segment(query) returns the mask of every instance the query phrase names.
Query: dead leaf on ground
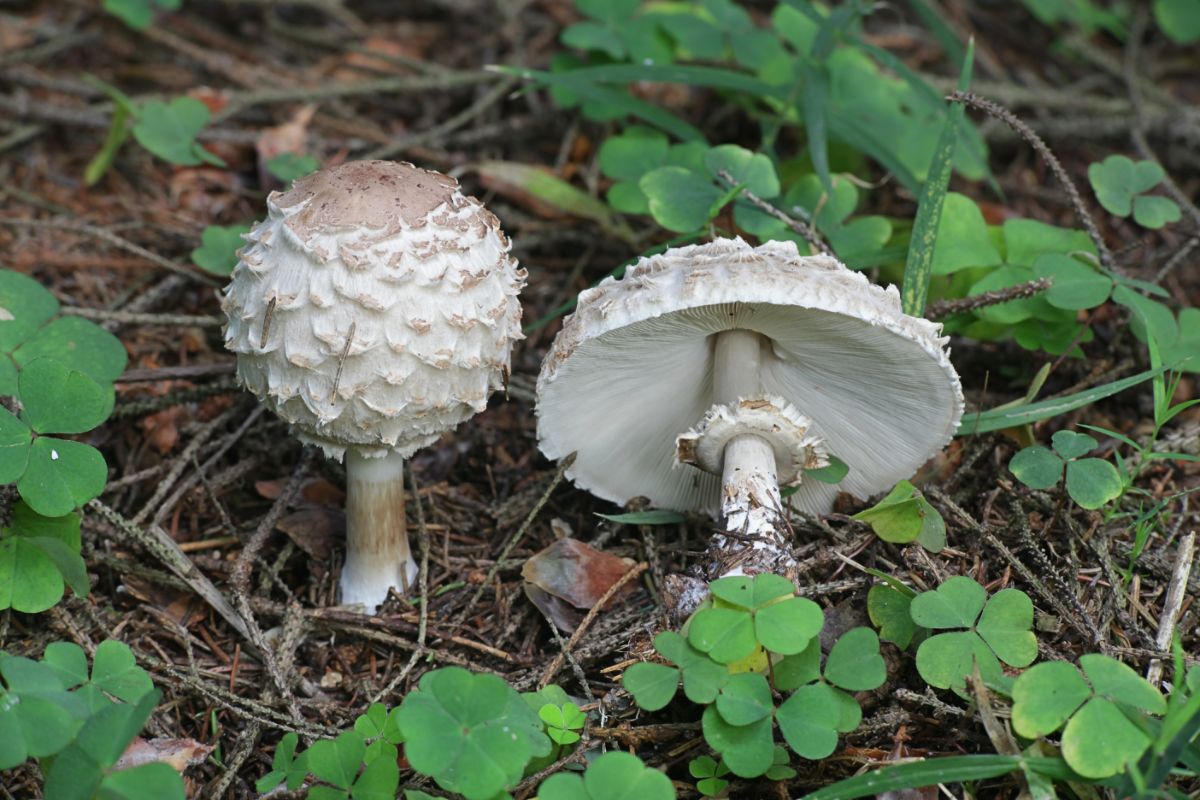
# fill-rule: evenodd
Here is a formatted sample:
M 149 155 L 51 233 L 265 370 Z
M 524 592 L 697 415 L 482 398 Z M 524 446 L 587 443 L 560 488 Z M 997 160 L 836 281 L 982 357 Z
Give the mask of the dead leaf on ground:
M 574 631 L 582 618 L 619 579 L 636 564 L 633 560 L 612 555 L 596 549 L 576 539 L 560 539 L 528 559 L 522 569 L 526 593 L 534 604 L 551 618 L 557 627 L 565 631 Z M 610 601 L 610 605 L 636 589 L 636 583 L 630 582 Z
M 114 770 L 118 771 L 137 767 L 156 762 L 164 762 L 182 774 L 188 767 L 203 763 L 214 748 L 191 739 L 157 738 L 147 740 L 139 736 L 131 742 L 114 766 Z

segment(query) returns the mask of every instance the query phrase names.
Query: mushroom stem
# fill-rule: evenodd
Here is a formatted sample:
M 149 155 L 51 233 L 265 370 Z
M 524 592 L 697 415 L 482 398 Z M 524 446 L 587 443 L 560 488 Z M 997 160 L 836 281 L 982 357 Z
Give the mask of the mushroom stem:
M 729 440 L 724 449 L 721 512 L 723 531 L 715 534 L 709 547 L 710 575 L 715 577 L 766 572 L 794 574 L 796 563 L 791 553 L 791 537 L 778 484 L 774 450 L 769 441 L 755 434 L 741 434 Z M 762 356 L 762 337 L 753 331 L 730 330 L 716 336 L 714 359 L 714 399 L 719 403 L 735 404 L 741 399 L 761 393 L 760 371 Z
M 346 452 L 347 494 L 346 542 L 347 550 L 340 583 L 343 604 L 363 604 L 369 613 L 374 613 L 393 586 L 404 595 L 414 584 L 419 569 L 411 556 L 406 526 L 404 479 L 404 458 L 394 452 L 381 457 L 366 457 L 351 449 Z

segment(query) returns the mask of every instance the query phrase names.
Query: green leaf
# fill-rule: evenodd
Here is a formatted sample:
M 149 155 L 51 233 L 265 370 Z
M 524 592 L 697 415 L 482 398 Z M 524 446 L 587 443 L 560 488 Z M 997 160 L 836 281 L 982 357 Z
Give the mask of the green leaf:
M 1112 279 L 1080 261 L 1061 254 L 1051 253 L 1039 256 L 1034 262 L 1033 271 L 1036 278 L 1049 277 L 1053 283 L 1044 296 L 1053 307 L 1069 310 L 1091 309 L 1102 304 L 1109 298 L 1113 288 Z
M 666 163 L 669 145 L 667 137 L 660 131 L 640 126 L 632 126 L 619 135 L 607 138 L 601 146 L 597 155 L 598 162 L 605 175 L 615 180 L 636 182 L 644 175 Z
M 542 800 L 671 800 L 676 796 L 670 779 L 660 771 L 647 766 L 636 756 L 620 751 L 614 751 L 603 754 L 590 763 L 582 778 L 576 775 L 561 773 L 553 775 L 541 784 L 538 790 L 538 797 Z
M 723 608 L 710 608 L 699 611 L 692 619 L 688 631 L 688 642 L 699 651 L 707 654 L 715 661 L 722 664 L 737 662 L 751 655 L 758 644 L 751 614 L 745 611 Z
M 1159 367 L 1085 391 L 1062 397 L 1014 406 L 1005 406 L 977 414 L 965 415 L 960 423 L 956 436 L 995 431 L 1027 424 L 1067 413 L 1113 395 L 1151 379 L 1166 371 L 1166 367 Z
M 1067 763 L 1082 776 L 1093 779 L 1105 778 L 1116 774 L 1138 759 L 1151 743 L 1149 737 L 1126 717 L 1116 705 L 1101 697 L 1094 697 L 1068 720 L 1062 736 L 1062 753 Z
M 965 678 L 972 673 L 974 661 L 978 660 L 981 674 L 984 678 L 1001 672 L 994 656 L 977 634 L 970 630 L 934 635 L 922 642 L 917 651 L 916 664 L 921 677 L 932 686 L 943 689 L 955 688 L 960 689 L 965 685 Z
M 754 634 L 759 644 L 769 651 L 783 655 L 797 654 L 804 650 L 812 639 L 818 635 L 824 623 L 823 613 L 818 605 L 807 598 L 792 597 L 759 609 L 754 615 Z
M 900 481 L 879 503 L 856 514 L 851 518 L 868 522 L 876 534 L 886 542 L 905 543 L 915 540 L 921 532 L 924 519 L 917 501 L 915 487 L 907 481 Z
M 1200 16 L 1196 12 L 1195 0 L 1154 0 L 1153 10 L 1155 19 L 1161 31 L 1178 44 L 1189 44 L 1200 40 Z
M 1026 667 L 1037 658 L 1037 640 L 1031 629 L 1033 622 L 1033 606 L 1029 596 L 1020 590 L 1008 588 L 998 591 L 989 599 L 980 617 L 976 629 L 979 635 L 1002 661 L 1014 667 Z
M 38 433 L 78 434 L 91 430 L 103 422 L 110 415 L 114 401 L 114 393 L 111 386 L 102 386 L 86 374 L 71 369 L 53 358 L 39 358 L 25 365 L 19 376 L 19 389 L 25 417 L 31 428 Z
M 1175 201 L 1170 198 L 1152 195 L 1143 195 L 1135 198 L 1133 204 L 1133 215 L 1135 222 L 1145 228 L 1156 230 L 1161 228 L 1168 224 L 1179 222 L 1182 217 L 1181 209 Z
M 494 181 L 514 186 L 543 202 L 570 215 L 594 221 L 608 233 L 623 241 L 632 242 L 633 234 L 626 224 L 614 217 L 610 208 L 602 201 L 598 199 L 536 165 L 509 161 L 487 161 L 475 165 L 475 171 Z
M 58 312 L 59 304 L 53 295 L 34 279 L 15 270 L 0 270 L 0 351 L 11 352 L 31 336 Z
M 1006 220 L 1002 226 L 1006 255 L 1006 262 L 1011 265 L 1032 267 L 1040 256 L 1050 253 L 1068 256 L 1077 253 L 1096 255 L 1095 246 L 1084 231 L 1056 227 L 1035 220 L 1016 218 Z
M 875 584 L 868 592 L 867 610 L 872 623 L 879 628 L 879 635 L 882 640 L 890 642 L 902 649 L 907 649 L 916 631 L 916 626 L 911 619 L 910 612 L 911 598 L 885 584 Z
M 711 175 L 715 177 L 722 170 L 730 173 L 736 184 L 742 186 L 766 201 L 780 194 L 780 183 L 773 164 L 767 156 L 753 152 L 737 145 L 729 144 L 715 147 L 709 150 L 705 158 L 705 165 Z
M 382 736 L 388 721 L 388 708 L 381 703 L 374 703 L 369 706 L 367 712 L 357 717 L 352 728 L 364 739 L 374 739 Z
M 928 171 L 928 178 L 922 187 L 907 258 L 901 295 L 903 311 L 907 314 L 918 316 L 924 312 L 934 262 L 937 233 L 943 213 L 944 203 L 953 167 L 953 156 L 958 136 L 958 128 L 965 111 L 962 104 L 955 104 L 948 113 Z M 973 40 L 968 46 L 959 78 L 959 89 L 965 91 L 969 85 L 973 60 Z
M 1092 690 L 1074 666 L 1065 662 L 1060 661 L 1037 664 L 1018 676 L 1013 687 L 1012 723 L 1015 730 L 1021 736 L 1032 739 L 1052 733 L 1060 728 L 1077 709 L 1092 696 Z
M 808 151 L 816 173 L 822 184 L 828 190 L 832 190 L 832 183 L 829 162 L 826 110 L 829 105 L 830 75 L 826 65 L 805 59 L 796 61 L 800 69 L 802 78 L 802 93 L 803 115 L 806 130 Z
M 784 657 L 772 667 L 774 687 L 779 691 L 786 692 L 817 680 L 821 677 L 821 649 L 819 639 L 814 638 L 802 653 Z
M 34 511 L 45 516 L 56 517 L 68 514 L 97 496 L 102 492 L 107 480 L 107 467 L 101 454 L 93 447 L 77 442 L 41 436 L 30 447 L 28 465 L 16 485 L 22 498 Z
M 841 707 L 833 689 L 826 685 L 819 683 L 801 687 L 779 706 L 776 717 L 781 732 L 791 749 L 799 755 L 810 760 L 818 760 L 827 757 L 836 749 L 838 738 L 837 729 L 841 712 Z
M 832 647 L 826 661 L 824 675 L 827 680 L 837 686 L 853 692 L 873 690 L 882 685 L 887 677 L 886 666 L 879 650 L 879 639 L 873 630 L 865 627 L 857 627 L 843 634 Z
M 1162 181 L 1164 173 L 1161 167 L 1153 161 L 1144 161 L 1134 162 L 1124 155 L 1111 155 L 1102 162 L 1090 164 L 1088 171 L 1089 179 L 1100 203 L 1108 212 L 1121 217 L 1130 216 L 1134 197 L 1152 188 Z
M 33 435 L 29 427 L 5 408 L 0 408 L 0 483 L 14 483 L 26 472 Z
M 41 551 L 48 558 L 52 561 L 63 580 L 80 597 L 86 596 L 90 590 L 90 586 L 87 576 L 86 565 L 79 553 L 78 548 L 72 549 L 58 539 L 47 537 L 34 537 L 24 539 Z
M 916 540 L 923 547 L 930 552 L 939 553 L 946 545 L 946 532 L 945 521 L 937 510 L 918 492 L 916 497 L 918 513 L 922 521 L 921 528 Z
M 0 540 L 0 610 L 9 608 L 26 613 L 39 613 L 55 605 L 62 598 L 64 586 L 61 574 L 54 562 L 35 542 L 23 537 L 8 537 Z
M 1005 756 L 988 754 L 934 758 L 876 769 L 838 782 L 806 795 L 804 800 L 851 800 L 910 789 L 954 783 L 967 784 L 1003 776 L 1019 770 L 1031 760 L 1018 756 Z M 1038 762 L 1053 762 L 1057 759 L 1039 759 Z
M 201 235 L 201 247 L 192 250 L 191 257 L 194 264 L 212 274 L 220 276 L 229 276 L 238 262 L 237 251 L 241 248 L 243 235 L 249 232 L 250 228 L 246 225 L 226 226 L 211 225 L 205 228 Z
M 573 24 L 564 29 L 560 37 L 561 42 L 565 45 L 583 50 L 590 50 L 602 52 L 614 59 L 621 59 L 625 54 L 625 44 L 616 31 L 595 22 L 586 21 Z
M 16 364 L 23 369 L 33 361 L 43 357 L 59 361 L 69 368 L 85 374 L 102 384 L 111 383 L 124 371 L 128 358 L 126 350 L 120 340 L 91 321 L 76 317 L 60 317 L 42 328 L 13 354 Z
M 222 162 L 199 146 L 195 139 L 210 119 L 210 112 L 204 103 L 192 97 L 185 96 L 174 99 L 169 103 L 154 100 L 146 102 L 140 109 L 132 131 L 135 138 L 144 148 L 160 158 L 176 165 L 194 166 L 208 161 L 224 167 Z
M 702 716 L 702 729 L 706 741 L 712 749 L 721 755 L 722 759 L 734 774 L 744 778 L 758 777 L 766 772 L 773 763 L 773 754 L 772 726 L 770 718 L 765 718 L 746 726 L 732 726 L 722 718 L 715 704 L 707 707 Z
M 575 4 L 580 12 L 610 27 L 615 26 L 630 19 L 638 9 L 641 0 L 576 0 Z
M 167 763 L 155 762 L 137 766 L 109 774 L 102 780 L 98 797 L 102 800 L 185 800 L 185 790 L 181 775 Z
M 646 711 L 656 711 L 665 707 L 676 694 L 681 673 L 678 669 L 658 664 L 643 662 L 629 666 L 623 674 L 622 684 L 633 696 L 638 706 Z
M 733 577 L 719 579 L 710 583 L 710 592 L 716 597 L 735 606 L 751 610 L 757 610 L 783 602 L 781 598 L 789 597 L 795 593 L 795 587 L 791 582 L 781 576 L 768 573 L 762 573 L 751 578 L 743 577 Z
M 1043 490 L 1052 488 L 1058 484 L 1062 478 L 1064 466 L 1063 460 L 1050 449 L 1040 445 L 1035 445 L 1021 450 L 1010 459 L 1009 470 L 1024 484 L 1032 489 Z
M 656 636 L 654 642 L 657 649 L 663 656 L 676 664 L 682 670 L 684 695 L 694 703 L 705 704 L 714 702 L 721 687 L 729 680 L 730 672 L 724 665 L 716 663 L 711 658 L 692 647 L 684 637 L 672 631 L 665 631 Z
M 633 525 L 664 525 L 681 523 L 685 521 L 684 516 L 675 511 L 656 509 L 646 511 L 617 514 L 596 514 L 597 516 L 615 523 Z
M 278 180 L 289 183 L 316 171 L 320 165 L 316 158 L 310 155 L 284 152 L 268 160 L 265 165 L 266 170 Z
M 978 206 L 970 197 L 950 191 L 945 197 L 943 211 L 939 222 L 936 237 L 936 248 L 933 260 L 933 275 L 947 275 L 968 267 L 990 267 L 999 265 L 1002 260 L 988 231 L 988 227 Z
M 1054 433 L 1051 440 L 1054 451 L 1064 460 L 1071 460 L 1087 454 L 1098 446 L 1097 440 L 1089 435 L 1067 430 L 1062 430 Z
M 698 230 L 708 223 L 714 211 L 713 206 L 722 194 L 709 179 L 681 167 L 668 166 L 655 169 L 641 178 L 638 185 L 647 198 L 652 216 L 663 227 L 672 231 L 688 233 Z
M 89 680 L 87 658 L 82 648 L 72 642 L 57 641 L 47 645 L 43 654 L 43 661 L 44 665 L 54 671 L 62 681 L 66 689 L 74 688 Z
M 315 777 L 343 789 L 349 789 L 358 773 L 366 748 L 361 736 L 356 731 L 345 731 L 332 740 L 318 740 L 307 751 L 307 764 L 310 771 Z
M 723 720 L 733 726 L 745 726 L 769 717 L 774 709 L 770 688 L 765 677 L 756 673 L 740 673 L 732 676 L 719 693 L 716 702 L 716 707 Z
M 533 756 L 549 754 L 551 744 L 542 731 L 542 723 L 522 697 L 497 676 L 489 674 L 473 674 L 455 666 L 431 671 L 422 676 L 417 690 L 408 693 L 400 707 L 398 722 L 405 739 L 405 754 L 414 769 L 435 779 L 441 788 L 464 795 L 469 800 L 488 800 L 520 780 L 525 766 Z
M 154 691 L 153 684 L 147 673 L 137 666 L 135 657 L 127 644 L 114 640 L 106 640 L 97 647 L 92 664 L 92 683 L 99 689 L 128 703 L 137 703 Z
M 986 591 L 975 581 L 962 575 L 946 579 L 936 590 L 919 593 L 912 601 L 910 609 L 913 621 L 917 624 L 931 629 L 966 628 L 973 626 L 984 606 L 987 596 Z
M 832 454 L 829 458 L 829 464 L 825 467 L 804 470 L 804 478 L 828 484 L 835 485 L 841 482 L 849 472 L 849 466 L 843 461 Z
M 1079 662 L 1084 674 L 1098 695 L 1112 699 L 1155 715 L 1166 714 L 1167 704 L 1160 692 L 1138 674 L 1129 666 L 1113 658 L 1099 654 L 1087 654 L 1080 657 Z
M 1115 466 L 1109 462 L 1098 458 L 1085 458 L 1068 463 L 1066 469 L 1066 487 L 1069 495 L 1080 507 L 1091 510 L 1099 509 L 1120 496 L 1124 490 L 1124 483 Z

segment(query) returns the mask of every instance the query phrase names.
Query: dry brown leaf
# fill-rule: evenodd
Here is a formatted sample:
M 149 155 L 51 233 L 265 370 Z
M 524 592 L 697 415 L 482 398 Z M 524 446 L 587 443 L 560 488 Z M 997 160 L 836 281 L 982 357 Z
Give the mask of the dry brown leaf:
M 203 763 L 214 748 L 191 739 L 156 738 L 148 740 L 137 736 L 126 749 L 113 767 L 118 771 L 128 769 L 156 762 L 166 763 L 182 774 L 188 767 Z
M 579 612 L 592 608 L 600 599 L 636 562 L 600 551 L 576 539 L 560 539 L 528 559 L 521 570 L 526 583 L 526 592 L 530 599 L 551 618 L 560 629 L 573 631 L 583 617 Z M 624 587 L 610 603 L 634 590 L 637 585 L 632 582 Z

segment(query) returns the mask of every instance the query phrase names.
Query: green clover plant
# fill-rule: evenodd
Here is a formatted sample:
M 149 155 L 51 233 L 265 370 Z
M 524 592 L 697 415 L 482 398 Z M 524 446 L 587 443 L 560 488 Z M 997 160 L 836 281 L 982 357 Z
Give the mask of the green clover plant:
M 1128 217 L 1132 213 L 1134 220 L 1143 227 L 1157 229 L 1181 219 L 1181 209 L 1171 198 L 1145 194 L 1163 181 L 1165 174 L 1161 166 L 1155 162 L 1147 160 L 1135 162 L 1123 155 L 1110 155 L 1104 161 L 1091 164 L 1088 170 L 1089 180 L 1101 205 L 1110 213 L 1120 217 Z
M 911 599 L 910 612 L 914 624 L 935 631 L 947 631 L 933 634 L 920 643 L 916 655 L 916 666 L 922 678 L 933 687 L 964 692 L 966 680 L 976 662 L 984 681 L 1002 687 L 1008 684 L 1000 662 L 1013 667 L 1026 667 L 1037 658 L 1037 642 L 1032 630 L 1033 604 L 1025 593 L 1015 589 L 1003 589 L 989 597 L 985 589 L 972 579 L 962 576 L 948 578 L 935 590 L 920 593 Z
M 1080 507 L 1091 510 L 1098 509 L 1119 497 L 1126 488 L 1121 476 L 1114 464 L 1102 459 L 1084 456 L 1097 447 L 1097 440 L 1089 435 L 1063 430 L 1052 435 L 1052 448 L 1037 445 L 1022 449 L 1009 461 L 1009 470 L 1024 484 L 1033 489 L 1049 489 L 1056 486 L 1066 477 L 1066 488 L 1069 495 Z
M 877 504 L 856 514 L 851 518 L 867 522 L 878 537 L 885 541 L 902 544 L 915 541 L 931 552 L 940 552 L 946 545 L 946 530 L 944 520 L 940 514 L 909 481 L 901 481 Z
M 0 610 L 9 608 L 26 613 L 41 612 L 55 605 L 63 596 L 65 583 L 77 596 L 86 596 L 90 589 L 85 564 L 80 554 L 80 516 L 74 512 L 58 517 L 46 517 L 36 513 L 24 502 L 18 502 L 14 507 L 10 524 L 0 530 Z
M 817 635 L 825 622 L 818 606 L 795 595 L 791 583 L 777 575 L 724 578 L 711 583 L 711 605 L 698 611 L 690 620 L 686 636 L 667 630 L 655 637 L 655 647 L 668 664 L 643 662 L 627 668 L 622 683 L 640 707 L 651 712 L 667 706 L 682 685 L 684 696 L 705 708 L 701 718 L 705 739 L 732 774 L 750 778 L 789 768 L 777 759 L 773 730 L 775 722 L 793 751 L 807 758 L 820 758 L 832 751 L 839 733 L 855 729 L 862 716 L 850 692 L 879 687 L 886 676 L 875 632 L 862 628 L 847 632 L 833 645 L 822 672 Z M 772 691 L 794 693 L 776 709 Z
M 729 785 L 729 781 L 724 778 L 730 773 L 728 766 L 722 761 L 715 760 L 710 756 L 704 755 L 691 760 L 688 767 L 690 776 L 698 779 L 696 786 L 698 792 L 707 797 L 719 797 Z
M 104 0 L 103 7 L 106 12 L 118 18 L 128 27 L 135 30 L 144 30 L 150 26 L 153 21 L 155 10 L 176 11 L 182 9 L 182 0 Z
M 1137 760 L 1152 745 L 1153 737 L 1137 720 L 1144 714 L 1162 716 L 1168 709 L 1162 694 L 1125 664 L 1099 653 L 1080 656 L 1078 668 L 1066 662 L 1049 662 L 1036 665 L 1017 678 L 1013 687 L 1012 725 L 1019 735 L 1033 739 L 1061 730 L 1063 757 L 1073 770 L 1088 778 L 1103 778 L 1115 775 Z
M 11 769 L 31 758 L 37 759 L 45 777 L 45 797 L 100 798 L 107 800 L 134 800 L 151 797 L 184 800 L 184 786 L 179 774 L 166 763 L 152 763 L 120 770 L 113 769 L 123 752 L 144 726 L 160 698 L 147 674 L 138 666 L 130 649 L 121 642 L 108 640 L 97 645 L 90 671 L 84 650 L 72 643 L 56 642 L 47 646 L 41 662 L 0 652 L 0 770 Z
M 320 165 L 316 158 L 310 155 L 284 152 L 268 160 L 265 165 L 267 172 L 279 180 L 288 183 L 305 176 L 317 170 Z
M 210 274 L 225 277 L 229 276 L 238 262 L 237 251 L 241 248 L 243 235 L 249 232 L 250 227 L 246 225 L 224 226 L 213 225 L 205 228 L 201 235 L 201 247 L 192 250 L 191 257 L 194 264 Z
M 676 795 L 670 779 L 661 771 L 648 767 L 637 757 L 626 752 L 614 751 L 603 754 L 590 763 L 582 775 L 566 772 L 559 772 L 547 778 L 538 788 L 537 800 L 625 800 L 632 797 L 641 800 L 673 800 Z

